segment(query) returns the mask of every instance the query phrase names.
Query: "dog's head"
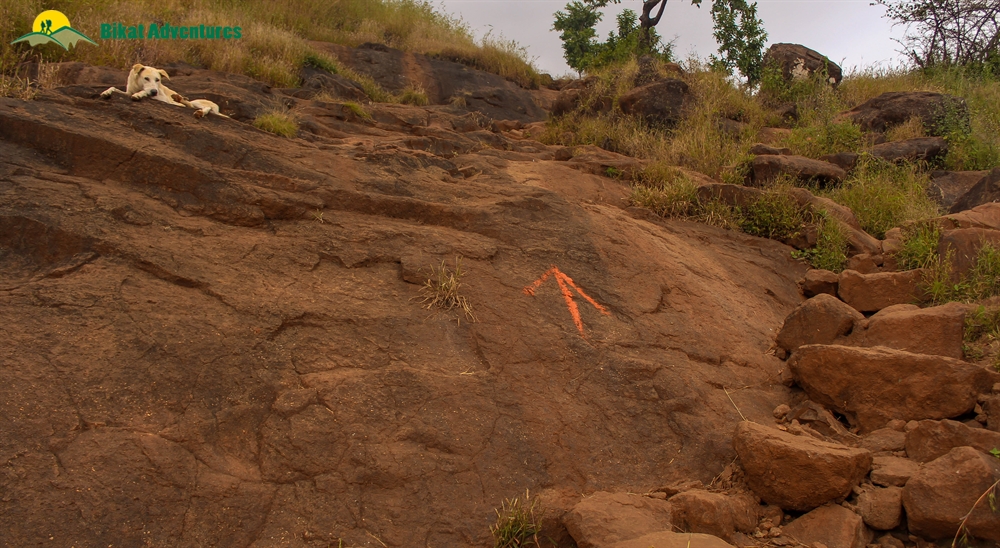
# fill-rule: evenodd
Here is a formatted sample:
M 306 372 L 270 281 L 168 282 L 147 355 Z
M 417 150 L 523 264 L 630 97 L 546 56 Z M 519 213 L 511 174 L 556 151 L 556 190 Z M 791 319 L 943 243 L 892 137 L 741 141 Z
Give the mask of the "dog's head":
M 161 80 L 169 80 L 169 76 L 164 70 L 139 64 L 135 64 L 130 72 L 130 79 L 139 87 L 151 96 L 155 96 L 162 92 L 160 85 Z

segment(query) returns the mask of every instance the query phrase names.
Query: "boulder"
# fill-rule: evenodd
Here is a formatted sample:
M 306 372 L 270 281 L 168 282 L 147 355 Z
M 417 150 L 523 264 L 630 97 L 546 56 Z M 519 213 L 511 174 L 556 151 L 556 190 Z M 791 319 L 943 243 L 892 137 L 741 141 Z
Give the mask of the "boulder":
M 722 183 L 706 183 L 698 187 L 697 192 L 697 198 L 700 203 L 704 204 L 713 201 L 719 201 L 730 206 L 745 207 L 761 199 L 764 194 L 761 190 L 755 188 L 738 185 Z
M 884 143 L 876 145 L 872 148 L 871 155 L 887 161 L 922 161 L 931 162 L 947 154 L 948 144 L 942 137 L 924 137 Z
M 761 517 L 760 512 L 761 507 L 754 498 L 746 494 L 731 495 L 701 490 L 689 490 L 675 495 L 668 500 L 672 510 L 671 523 L 675 531 L 711 534 L 728 542 L 732 542 L 734 533 L 739 532 L 747 534 L 752 533 Z
M 866 524 L 873 529 L 882 530 L 892 530 L 900 525 L 902 514 L 902 487 L 881 487 L 867 486 L 859 493 L 857 501 L 858 513 Z
M 757 143 L 750 149 L 749 153 L 755 155 L 791 155 L 792 153 L 791 149 L 784 147 L 780 148 L 761 143 Z
M 840 118 L 852 121 L 866 131 L 884 132 L 893 127 L 906 122 L 914 117 L 920 118 L 928 135 L 942 136 L 951 128 L 945 127 L 944 122 L 957 120 L 958 124 L 968 127 L 968 109 L 964 99 L 955 96 L 932 92 L 921 91 L 917 92 L 886 92 L 840 115 Z
M 877 272 L 879 266 L 876 262 L 876 257 L 881 264 L 882 260 L 881 255 L 873 255 L 869 253 L 862 253 L 849 257 L 847 264 L 847 269 L 856 271 L 862 274 L 869 274 Z
M 758 496 L 766 502 L 787 510 L 806 511 L 838 498 L 847 496 L 868 472 L 872 459 L 870 451 L 822 441 L 809 437 L 792 435 L 776 429 L 745 421 L 738 424 L 733 442 L 745 472 L 748 484 Z
M 1000 432 L 1000 395 L 994 395 L 986 398 L 982 403 L 983 410 L 987 417 L 987 421 L 986 428 L 991 431 Z
M 678 533 L 667 531 L 663 531 L 646 535 L 635 539 L 624 541 L 614 544 L 612 548 L 733 548 L 732 545 L 717 537 L 711 535 L 695 533 Z
M 857 164 L 859 154 L 852 152 L 839 152 L 841 153 L 828 154 L 820 156 L 819 160 L 827 162 L 835 165 L 846 171 L 852 170 Z
M 932 171 L 931 180 L 927 190 L 927 195 L 945 210 L 949 210 L 958 200 L 987 175 L 990 171 Z
M 652 532 L 668 531 L 671 529 L 671 506 L 666 501 L 632 494 L 620 493 L 598 492 L 578 502 L 564 518 L 565 526 L 574 540 L 580 548 L 605 548 L 621 541 L 636 538 Z
M 891 311 L 884 309 L 869 320 L 867 329 L 864 334 L 863 346 L 882 346 L 920 354 L 930 354 L 961 359 L 963 354 L 965 314 L 969 306 L 959 303 L 949 303 L 945 305 L 922 309 L 914 307 L 907 309 Z
M 825 56 L 809 48 L 798 44 L 778 43 L 770 46 L 764 57 L 764 65 L 775 64 L 781 68 L 784 79 L 788 81 L 807 79 L 818 73 L 826 77 L 831 85 L 838 85 L 842 78 L 842 71 L 840 66 L 830 60 Z
M 668 78 L 635 88 L 621 96 L 619 100 L 619 106 L 624 113 L 642 117 L 650 123 L 671 126 L 679 122 L 688 105 L 692 100 L 691 93 L 687 84 L 679 79 Z
M 793 155 L 763 155 L 754 157 L 751 163 L 751 181 L 756 186 L 763 186 L 783 175 L 787 175 L 803 182 L 816 182 L 825 186 L 839 184 L 846 176 L 846 172 L 839 167 L 830 163 L 801 156 Z
M 769 127 L 763 127 L 758 131 L 757 140 L 765 144 L 772 145 L 780 142 L 792 134 L 790 129 Z
M 846 303 L 829 294 L 823 293 L 806 300 L 789 314 L 776 338 L 778 346 L 790 352 L 802 345 L 811 344 L 830 344 L 842 337 L 849 335 L 854 328 L 855 324 L 864 320 L 864 316 Z
M 882 347 L 864 348 L 833 345 L 806 345 L 798 348 L 788 361 L 794 379 L 814 401 L 845 415 L 860 426 L 862 432 L 870 432 L 884 426 L 892 419 L 911 420 L 940 419 L 958 416 L 971 411 L 976 405 L 978 395 L 991 387 L 997 375 L 977 366 L 952 358 L 911 353 Z
M 971 447 L 957 447 L 924 466 L 910 478 L 903 490 L 903 503 L 907 516 L 908 528 L 912 534 L 928 539 L 952 539 L 964 517 L 970 515 L 964 526 L 971 537 L 984 540 L 1000 541 L 1000 512 L 993 512 L 985 500 L 976 505 L 980 497 L 1000 479 L 1000 460 Z
M 824 210 L 836 219 L 840 221 L 845 225 L 858 230 L 862 229 L 860 224 L 853 212 L 850 208 L 837 203 L 830 199 L 822 196 L 817 196 L 803 188 L 790 188 L 788 191 L 789 195 L 795 200 L 800 207 L 810 207 L 814 210 Z
M 868 274 L 862 274 L 856 271 L 846 270 L 841 273 L 838 285 L 838 295 L 845 302 L 860 312 L 874 312 L 891 305 L 918 302 L 921 294 L 919 287 L 923 273 L 921 269 L 899 272 L 887 272 Z
M 881 428 L 871 432 L 863 437 L 860 442 L 860 447 L 876 453 L 903 451 L 905 448 L 906 433 L 890 428 Z
M 983 177 L 967 191 L 956 199 L 949 209 L 950 213 L 957 213 L 961 211 L 967 210 L 986 203 L 996 202 L 1000 202 L 1000 168 L 995 168 Z
M 989 244 L 996 248 L 1000 249 L 1000 230 L 977 228 L 961 228 L 942 232 L 938 247 L 938 253 L 943 257 L 950 256 L 952 273 L 956 276 L 966 275 L 974 266 L 979 252 L 984 244 Z
M 809 435 L 819 435 L 826 441 L 833 441 L 851 446 L 857 446 L 857 436 L 849 431 L 831 412 L 821 405 L 810 400 L 805 400 L 789 410 L 784 417 L 785 422 L 798 422 L 803 428 L 808 427 L 811 431 Z M 789 432 L 794 424 L 789 426 Z
M 901 487 L 905 485 L 909 479 L 919 470 L 920 466 L 918 462 L 906 458 L 890 456 L 874 456 L 873 460 L 872 468 L 870 476 L 873 484 L 883 486 L 894 486 Z
M 804 296 L 808 298 L 814 297 L 820 294 L 827 294 L 835 297 L 837 294 L 837 288 L 839 279 L 839 275 L 831 271 L 822 269 L 812 269 L 807 271 L 803 279 L 799 281 L 799 286 Z
M 865 527 L 863 520 L 859 515 L 839 505 L 828 504 L 815 509 L 793 521 L 783 528 L 783 534 L 806 546 L 814 546 L 820 543 L 828 548 L 865 548 L 871 539 L 871 534 Z
M 983 228 L 993 230 L 1000 230 L 1000 203 L 995 202 L 991 202 L 980 205 L 968 210 L 950 214 L 931 220 L 945 230 L 963 228 Z
M 943 420 L 939 421 L 925 420 L 920 422 L 917 426 L 906 433 L 906 448 L 909 458 L 922 462 L 928 462 L 938 458 L 956 447 L 969 446 L 984 452 L 1000 447 L 1000 433 L 980 428 L 972 428 L 963 423 L 952 420 Z

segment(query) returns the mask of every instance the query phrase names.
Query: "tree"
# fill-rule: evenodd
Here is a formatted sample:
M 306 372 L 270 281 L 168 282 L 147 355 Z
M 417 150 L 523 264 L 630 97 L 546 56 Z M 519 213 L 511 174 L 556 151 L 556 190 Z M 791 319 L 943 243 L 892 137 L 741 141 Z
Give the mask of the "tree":
M 928 67 L 936 65 L 1000 65 L 1000 0 L 875 0 L 874 2 L 887 8 L 886 16 L 907 27 L 907 33 L 899 42 L 904 48 L 904 52 L 918 67 Z
M 757 3 L 748 5 L 745 0 L 715 0 L 711 10 L 714 26 L 714 36 L 719 46 L 720 57 L 711 56 L 713 63 L 731 74 L 735 68 L 747 79 L 748 86 L 754 86 L 760 81 L 763 69 L 764 46 L 767 39 L 767 34 L 756 14 Z
M 587 1 L 587 3 L 575 0 L 566 5 L 566 12 L 560 11 L 555 13 L 555 21 L 553 29 L 561 32 L 560 37 L 563 43 L 564 55 L 568 65 L 580 74 L 589 66 L 589 61 L 592 55 L 597 34 L 594 27 L 602 19 L 602 15 L 593 2 Z
M 563 42 L 564 55 L 570 67 L 581 73 L 588 69 L 602 66 L 627 59 L 633 56 L 649 54 L 668 60 L 672 57 L 671 44 L 663 44 L 655 29 L 643 30 L 636 12 L 626 9 L 617 16 L 617 32 L 611 32 L 605 42 L 597 42 L 595 26 L 602 19 L 602 13 L 598 10 L 611 2 L 616 2 L 621 0 L 575 0 L 566 5 L 566 12 L 560 11 L 555 14 L 554 30 L 562 31 L 560 37 Z

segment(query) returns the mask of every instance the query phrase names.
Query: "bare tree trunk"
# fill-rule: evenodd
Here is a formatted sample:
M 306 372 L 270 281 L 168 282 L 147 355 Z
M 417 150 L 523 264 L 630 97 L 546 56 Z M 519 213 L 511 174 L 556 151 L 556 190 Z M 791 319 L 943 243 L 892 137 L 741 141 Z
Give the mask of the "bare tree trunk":
M 643 49 L 648 51 L 652 46 L 651 34 L 650 29 L 656 26 L 662 16 L 667 0 L 643 0 L 643 12 L 639 19 L 641 28 L 641 45 Z M 655 18 L 651 18 L 650 14 L 659 4 L 659 9 Z

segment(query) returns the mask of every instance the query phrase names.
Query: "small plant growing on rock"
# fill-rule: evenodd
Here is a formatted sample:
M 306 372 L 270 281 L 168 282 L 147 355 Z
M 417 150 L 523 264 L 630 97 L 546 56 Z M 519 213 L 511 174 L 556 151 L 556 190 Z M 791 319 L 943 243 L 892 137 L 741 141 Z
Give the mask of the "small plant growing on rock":
M 815 248 L 792 252 L 792 257 L 807 261 L 813 268 L 829 270 L 835 272 L 841 272 L 847 261 L 847 237 L 838 225 L 824 209 L 813 212 L 814 220 L 818 229 L 818 239 Z
M 346 111 L 353 114 L 358 117 L 366 121 L 372 121 L 372 115 L 365 110 L 363 106 L 358 103 L 349 101 L 342 104 L 342 108 Z
M 740 220 L 739 225 L 742 231 L 751 235 L 780 240 L 791 238 L 798 234 L 804 223 L 803 211 L 788 194 L 780 189 L 766 191 L 761 198 L 739 209 Z
M 399 96 L 399 103 L 417 106 L 424 106 L 429 104 L 430 102 L 425 90 L 421 87 L 412 85 L 405 88 Z
M 490 529 L 494 539 L 494 548 L 516 548 L 528 546 L 540 547 L 537 534 L 541 531 L 541 519 L 542 511 L 537 498 L 531 499 L 527 490 L 523 499 L 516 497 L 503 501 L 500 509 L 496 509 L 497 519 Z
M 253 121 L 253 125 L 259 129 L 270 132 L 283 137 L 294 137 L 298 131 L 298 123 L 297 118 L 294 113 L 282 105 L 270 108 L 259 114 Z
M 933 223 L 919 222 L 902 228 L 902 245 L 900 249 L 895 255 L 900 270 L 907 270 L 932 267 L 938 256 L 937 250 L 941 234 L 941 228 Z
M 983 359 L 991 350 L 995 353 L 990 364 L 1000 372 L 1000 307 L 990 307 L 980 306 L 966 315 L 965 324 L 963 350 L 967 358 L 975 360 Z
M 447 310 L 458 308 L 465 313 L 466 317 L 473 321 L 477 321 L 467 297 L 459 294 L 462 285 L 461 280 L 465 273 L 462 269 L 461 262 L 461 257 L 457 257 L 454 270 L 449 269 L 444 260 L 438 268 L 431 267 L 432 277 L 427 280 L 421 290 L 420 299 L 425 308 L 430 309 L 435 307 Z

